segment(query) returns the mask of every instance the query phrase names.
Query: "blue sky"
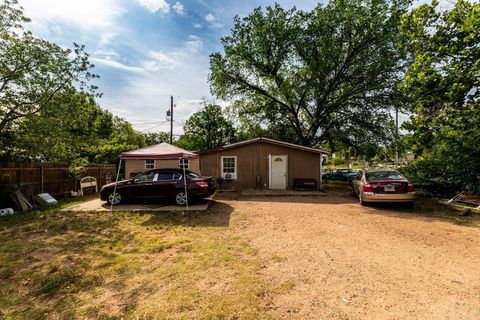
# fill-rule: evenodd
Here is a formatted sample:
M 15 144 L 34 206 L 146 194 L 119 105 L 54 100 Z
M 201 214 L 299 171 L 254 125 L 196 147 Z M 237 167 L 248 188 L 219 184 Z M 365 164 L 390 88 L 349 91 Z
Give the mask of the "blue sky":
M 73 42 L 85 44 L 95 66 L 95 72 L 101 76 L 97 83 L 104 95 L 98 102 L 101 106 L 131 122 L 136 129 L 143 131 L 169 131 L 169 124 L 156 124 L 165 120 L 165 114 L 170 102 L 170 93 L 174 96 L 175 106 L 175 120 L 174 131 L 177 135 L 182 132 L 182 125 L 189 116 L 201 108 L 201 97 L 212 99 L 207 79 L 209 71 L 209 54 L 221 50 L 220 37 L 229 34 L 235 15 L 245 16 L 256 7 L 274 4 L 274 1 L 246 0 L 225 1 L 215 0 L 88 0 L 81 1 L 65 0 L 19 0 L 26 13 L 32 20 L 28 27 L 38 36 L 54 42 L 63 47 L 72 47 Z M 313 1 L 300 1 L 281 0 L 276 1 L 285 8 L 311 9 L 319 2 Z
M 179 134 L 186 119 L 201 108 L 202 97 L 212 100 L 207 79 L 209 71 L 209 54 L 216 51 L 221 51 L 220 38 L 229 34 L 235 15 L 247 16 L 255 7 L 273 5 L 276 1 L 245 0 L 222 1 L 218 0 L 57 0 L 18 0 L 32 20 L 28 27 L 38 36 L 58 44 L 63 47 L 72 47 L 73 42 L 84 44 L 91 55 L 91 60 L 96 66 L 94 72 L 101 76 L 97 83 L 104 95 L 98 102 L 102 107 L 131 122 L 138 131 L 169 131 L 169 123 L 158 124 L 165 121 L 165 115 L 170 103 L 170 95 L 174 96 L 175 106 L 175 117 L 174 133 Z M 295 6 L 299 9 L 309 10 L 315 7 L 319 1 L 308 1 L 276 0 L 282 7 L 289 8 Z M 440 0 L 440 8 L 452 6 L 451 0 Z M 430 0 L 418 0 L 416 5 Z

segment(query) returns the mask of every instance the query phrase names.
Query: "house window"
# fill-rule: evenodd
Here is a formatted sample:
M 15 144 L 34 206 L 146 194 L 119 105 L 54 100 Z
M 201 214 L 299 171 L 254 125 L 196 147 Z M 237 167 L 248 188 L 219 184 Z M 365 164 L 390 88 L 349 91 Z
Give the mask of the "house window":
M 237 157 L 235 156 L 225 156 L 223 157 L 222 158 L 222 169 L 221 174 L 222 172 L 222 178 L 229 179 L 236 179 L 237 177 Z
M 155 169 L 155 160 L 145 160 L 145 169 Z
M 189 169 L 189 159 L 180 159 L 179 162 L 179 168 L 181 169 L 186 168 L 184 169 Z

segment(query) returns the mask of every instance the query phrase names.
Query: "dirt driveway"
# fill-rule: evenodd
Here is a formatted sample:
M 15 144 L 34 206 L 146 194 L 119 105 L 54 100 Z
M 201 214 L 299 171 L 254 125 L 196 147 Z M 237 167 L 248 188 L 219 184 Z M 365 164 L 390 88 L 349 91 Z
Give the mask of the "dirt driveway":
M 480 227 L 458 225 L 453 222 L 426 216 L 435 212 L 439 208 L 420 205 L 414 212 L 390 206 L 361 207 L 353 198 L 342 193 L 325 197 L 252 198 L 222 201 L 232 205 L 242 218 L 235 229 L 257 249 L 263 264 L 261 275 L 270 288 L 267 298 L 268 307 L 274 318 L 299 319 L 480 319 Z

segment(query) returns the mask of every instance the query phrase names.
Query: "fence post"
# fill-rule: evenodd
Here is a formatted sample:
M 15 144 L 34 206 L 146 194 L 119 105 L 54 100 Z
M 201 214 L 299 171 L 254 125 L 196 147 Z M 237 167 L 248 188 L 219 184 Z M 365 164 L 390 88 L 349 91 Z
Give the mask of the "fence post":
M 42 163 L 40 167 L 41 184 L 41 193 L 44 193 L 44 168 Z

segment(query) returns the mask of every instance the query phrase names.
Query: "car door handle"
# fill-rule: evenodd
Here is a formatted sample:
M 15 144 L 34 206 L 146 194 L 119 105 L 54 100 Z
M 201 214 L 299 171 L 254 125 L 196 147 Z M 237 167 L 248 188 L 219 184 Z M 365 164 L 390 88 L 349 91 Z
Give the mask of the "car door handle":
M 152 185 L 153 185 L 153 183 L 146 183 L 143 185 L 149 185 L 147 186 Z

